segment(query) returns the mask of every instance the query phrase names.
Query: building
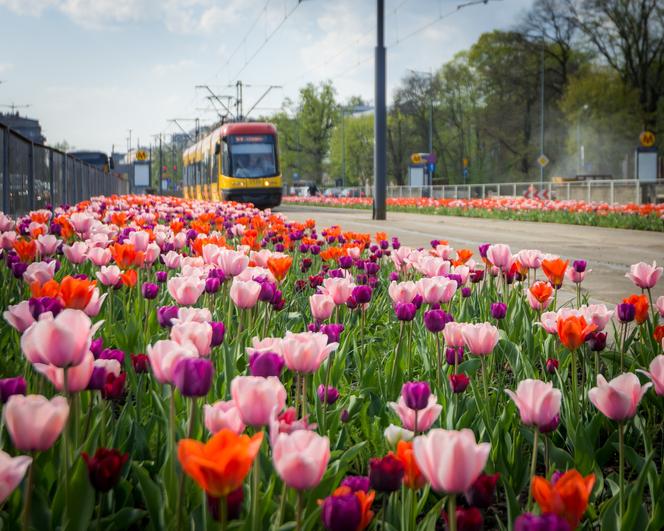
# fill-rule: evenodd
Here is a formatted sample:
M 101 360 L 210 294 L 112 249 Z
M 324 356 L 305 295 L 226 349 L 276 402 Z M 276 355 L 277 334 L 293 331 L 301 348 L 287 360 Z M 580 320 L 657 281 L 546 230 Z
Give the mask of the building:
M 41 125 L 38 120 L 25 117 L 19 115 L 18 111 L 10 113 L 0 113 L 0 124 L 4 125 L 10 128 L 34 142 L 40 144 L 44 144 L 46 140 L 42 133 Z

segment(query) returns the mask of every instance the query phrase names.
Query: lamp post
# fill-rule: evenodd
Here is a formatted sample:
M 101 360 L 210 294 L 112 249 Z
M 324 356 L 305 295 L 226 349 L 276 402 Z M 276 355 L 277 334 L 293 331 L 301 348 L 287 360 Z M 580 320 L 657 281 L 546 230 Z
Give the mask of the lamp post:
M 374 146 L 374 183 L 373 220 L 386 220 L 387 168 L 387 142 L 386 133 L 387 123 L 386 100 L 386 51 L 384 41 L 384 14 L 385 0 L 377 0 L 376 5 L 377 23 L 376 27 L 375 68 L 375 93 Z
M 580 175 L 582 171 L 585 171 L 585 151 L 581 139 L 580 120 L 584 111 L 586 111 L 590 108 L 588 104 L 584 104 L 577 114 L 576 127 L 577 125 L 577 147 L 578 151 L 577 164 L 577 175 Z

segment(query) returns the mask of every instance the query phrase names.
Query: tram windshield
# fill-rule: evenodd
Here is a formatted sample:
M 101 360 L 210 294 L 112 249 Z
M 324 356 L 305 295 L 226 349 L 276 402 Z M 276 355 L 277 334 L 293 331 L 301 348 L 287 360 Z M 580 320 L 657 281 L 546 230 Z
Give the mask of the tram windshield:
M 277 170 L 274 136 L 270 135 L 231 135 L 227 140 L 229 145 L 231 164 L 231 176 L 241 178 L 256 178 L 271 177 L 279 174 Z

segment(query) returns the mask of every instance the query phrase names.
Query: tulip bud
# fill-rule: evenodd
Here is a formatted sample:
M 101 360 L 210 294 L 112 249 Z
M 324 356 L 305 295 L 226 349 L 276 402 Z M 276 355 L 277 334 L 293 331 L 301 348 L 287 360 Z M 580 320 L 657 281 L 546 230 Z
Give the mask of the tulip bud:
M 192 358 L 186 357 L 177 362 L 173 371 L 173 382 L 183 396 L 192 397 L 206 396 L 211 386 L 212 380 L 213 366 L 210 360 L 203 358 Z
M 606 348 L 607 336 L 606 332 L 593 332 L 588 335 L 587 341 L 591 351 L 597 352 L 601 352 Z
M 96 338 L 91 341 L 90 350 L 93 354 L 96 359 L 100 357 L 102 350 L 103 352 L 103 339 L 101 338 Z
M 372 488 L 379 492 L 392 492 L 398 490 L 401 486 L 402 481 L 404 474 L 404 468 L 402 462 L 389 454 L 382 458 L 372 458 L 369 462 L 369 479 Z
M 340 486 L 345 486 L 350 488 L 351 492 L 359 492 L 357 491 L 368 492 L 370 489 L 370 482 L 368 476 L 348 476 L 342 480 Z
M 361 522 L 362 514 L 360 503 L 356 495 L 351 493 L 343 495 L 329 496 L 323 500 L 321 508 L 321 517 L 324 526 L 327 531 L 347 531 L 357 529 Z
M 205 282 L 205 292 L 209 294 L 214 294 L 218 292 L 221 286 L 221 282 L 219 278 L 213 277 L 208 277 Z
M 452 391 L 456 394 L 461 393 L 468 387 L 470 381 L 468 376 L 462 373 L 458 374 L 453 374 L 448 376 L 449 380 Z
M 501 302 L 491 303 L 491 314 L 494 319 L 499 320 L 503 319 L 506 316 L 507 306 L 506 304 Z
M 353 264 L 353 260 L 350 256 L 344 255 L 339 258 L 339 266 L 344 269 L 349 269 L 351 268 Z
M 156 309 L 157 317 L 159 323 L 161 327 L 166 327 L 170 328 L 172 325 L 171 319 L 176 318 L 179 310 L 178 306 L 163 306 Z
M 338 390 L 334 387 L 330 386 L 325 387 L 322 383 L 317 389 L 317 395 L 320 401 L 329 405 L 334 404 L 338 399 L 340 395 Z
M 124 396 L 125 390 L 126 373 L 122 373 L 118 376 L 111 372 L 106 374 L 106 380 L 101 390 L 102 397 L 107 400 L 119 400 Z
M 430 385 L 426 382 L 408 382 L 403 384 L 401 393 L 408 408 L 418 411 L 427 408 L 429 398 L 431 394 Z
M 145 299 L 150 300 L 154 299 L 157 297 L 159 289 L 157 285 L 153 283 L 146 282 L 142 284 L 141 291 L 142 294 Z
M 636 312 L 636 309 L 634 305 L 630 303 L 621 303 L 616 306 L 616 312 L 619 320 L 623 323 L 628 323 L 634 320 Z
M 333 343 L 339 343 L 341 333 L 344 331 L 344 325 L 342 324 L 331 323 L 320 326 L 320 331 L 327 336 L 328 340 L 328 344 Z
M 495 500 L 496 484 L 500 476 L 500 473 L 489 475 L 482 473 L 474 482 L 465 494 L 466 499 L 469 505 L 484 509 L 487 508 L 493 504 Z
M 352 295 L 355 299 L 358 304 L 365 304 L 370 302 L 372 297 L 372 288 L 367 285 L 360 285 L 353 288 Z
M 134 370 L 137 374 L 144 373 L 148 372 L 150 364 L 148 356 L 145 354 L 142 353 L 138 354 L 131 354 L 131 360 Z
M 549 358 L 546 362 L 546 372 L 549 374 L 555 374 L 555 373 L 559 366 L 559 362 L 558 360 L 553 358 Z
M 225 326 L 223 322 L 213 321 L 209 323 L 212 329 L 211 347 L 216 347 L 223 343 L 224 338 L 225 334 Z
M 155 275 L 157 283 L 163 283 L 167 282 L 168 278 L 168 273 L 165 271 L 157 271 Z
M 350 414 L 348 410 L 346 409 L 342 410 L 340 417 L 341 422 L 345 423 L 349 422 L 350 418 Z
M 461 293 L 463 298 L 467 298 L 471 296 L 472 292 L 470 287 L 464 287 L 461 289 Z
M 586 270 L 587 266 L 587 262 L 584 260 L 574 260 L 572 264 L 572 266 L 575 272 L 580 273 L 584 273 Z
M 424 313 L 423 320 L 428 331 L 435 333 L 442 331 L 447 323 L 453 321 L 452 315 L 440 309 L 433 309 Z
M 27 383 L 24 377 L 20 376 L 10 378 L 0 379 L 0 403 L 6 403 L 10 396 L 15 395 L 25 395 L 27 390 Z
M 129 457 L 129 453 L 122 453 L 115 449 L 99 448 L 91 458 L 86 452 L 80 452 L 87 466 L 89 480 L 95 490 L 99 492 L 109 492 L 119 481 L 122 469 Z
M 412 303 L 405 303 L 397 302 L 394 307 L 395 314 L 398 320 L 403 321 L 413 321 L 414 317 L 417 310 L 416 306 Z
M 456 365 L 460 364 L 463 360 L 464 351 L 464 347 L 447 347 L 445 352 L 446 358 L 446 362 L 450 365 Z
M 273 352 L 253 352 L 249 358 L 249 365 L 251 375 L 265 378 L 274 376 L 279 377 L 282 371 L 285 362 L 282 356 Z

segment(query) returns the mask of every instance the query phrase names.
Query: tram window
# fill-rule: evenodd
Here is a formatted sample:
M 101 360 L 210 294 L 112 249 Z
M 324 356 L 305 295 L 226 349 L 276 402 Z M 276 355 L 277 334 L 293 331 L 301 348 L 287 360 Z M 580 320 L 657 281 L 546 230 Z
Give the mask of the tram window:
M 230 165 L 230 159 L 228 145 L 225 139 L 223 143 L 222 160 L 222 174 L 228 176 L 232 175 Z
M 213 157 L 213 161 L 211 179 L 212 184 L 216 184 L 218 180 L 219 166 L 220 149 L 220 145 L 216 144 Z

